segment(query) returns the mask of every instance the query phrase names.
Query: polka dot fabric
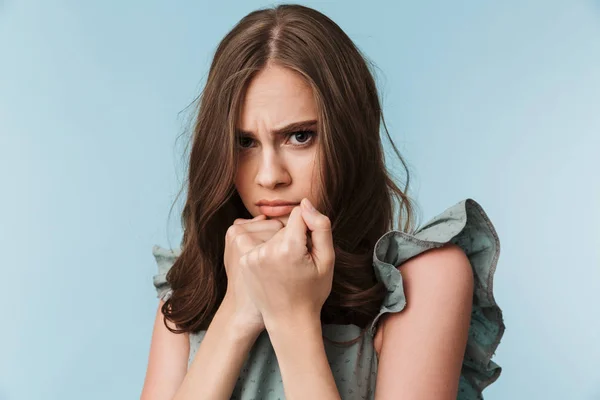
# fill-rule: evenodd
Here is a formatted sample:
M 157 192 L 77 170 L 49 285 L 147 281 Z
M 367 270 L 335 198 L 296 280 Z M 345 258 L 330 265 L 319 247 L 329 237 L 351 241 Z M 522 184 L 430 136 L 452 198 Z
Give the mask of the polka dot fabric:
M 493 279 L 500 251 L 499 239 L 493 225 L 480 205 L 472 199 L 465 199 L 437 215 L 412 234 L 393 230 L 386 233 L 376 242 L 373 255 L 373 266 L 378 280 L 382 281 L 388 290 L 379 312 L 360 339 L 351 346 L 342 346 L 324 341 L 326 353 L 339 391 L 343 399 L 374 399 L 378 362 L 373 343 L 377 322 L 383 314 L 401 312 L 406 305 L 401 273 L 396 267 L 422 252 L 451 243 L 460 246 L 469 258 L 474 273 L 475 281 L 471 319 L 466 351 L 464 356 L 457 399 L 462 400 L 484 399 L 481 391 L 499 378 L 502 369 L 492 359 L 505 330 L 502 313 L 494 298 L 493 291 Z M 232 395 L 231 399 L 285 399 L 283 385 L 276 357 L 267 332 L 263 332 L 257 339 L 241 371 Z M 155 245 L 152 250 L 158 266 L 158 274 L 152 278 L 158 298 L 166 299 L 172 294 L 165 275 L 180 253 L 180 249 L 169 250 Z M 360 328 L 355 325 L 324 324 L 323 335 L 335 341 L 347 341 L 360 336 Z M 190 351 L 188 365 L 189 367 L 206 332 L 190 333 Z

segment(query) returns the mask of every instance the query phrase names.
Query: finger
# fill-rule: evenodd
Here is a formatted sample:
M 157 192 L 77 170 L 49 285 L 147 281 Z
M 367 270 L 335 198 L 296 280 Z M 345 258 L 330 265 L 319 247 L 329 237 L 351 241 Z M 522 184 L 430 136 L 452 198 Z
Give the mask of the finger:
M 262 231 L 258 232 L 248 233 L 243 233 L 237 236 L 236 237 L 236 244 L 241 254 L 246 254 L 256 249 L 273 238 L 277 233 L 277 231 Z
M 294 207 L 289 217 L 287 222 L 285 235 L 290 239 L 297 240 L 304 245 L 308 244 L 307 243 L 307 226 L 302 216 L 302 211 L 301 207 Z
M 324 266 L 325 263 L 329 263 L 333 261 L 335 257 L 332 234 L 331 225 L 329 218 L 322 214 L 312 206 L 309 200 L 305 198 L 301 203 L 302 207 L 302 216 L 309 230 L 312 241 L 312 249 L 311 254 L 316 261 L 317 267 Z
M 229 227 L 226 236 L 226 240 L 230 242 L 235 241 L 238 236 L 251 234 L 251 233 L 263 231 L 271 232 L 273 235 L 282 229 L 283 225 L 280 221 L 276 220 L 264 220 L 254 221 L 250 220 L 243 223 L 235 224 Z
M 242 233 L 237 235 L 234 240 L 240 254 L 245 254 L 249 252 L 257 246 L 256 238 L 247 233 Z
M 254 221 L 264 220 L 267 217 L 263 214 L 261 214 L 251 219 L 249 219 L 239 218 L 234 221 L 234 224 L 243 224 Z
M 244 255 L 246 256 L 248 265 L 254 266 L 258 266 L 260 263 L 259 264 L 260 255 L 259 257 L 260 251 L 260 249 L 263 244 L 260 244 L 254 248 L 249 252 Z
M 257 239 L 262 242 L 266 242 L 270 240 L 276 235 L 278 231 L 272 230 L 266 230 L 264 231 L 254 232 L 250 234 L 253 239 Z
M 248 232 L 255 232 L 267 230 L 272 231 L 277 231 L 283 228 L 283 223 L 278 220 L 261 220 L 257 221 L 252 221 L 243 224 L 243 229 Z

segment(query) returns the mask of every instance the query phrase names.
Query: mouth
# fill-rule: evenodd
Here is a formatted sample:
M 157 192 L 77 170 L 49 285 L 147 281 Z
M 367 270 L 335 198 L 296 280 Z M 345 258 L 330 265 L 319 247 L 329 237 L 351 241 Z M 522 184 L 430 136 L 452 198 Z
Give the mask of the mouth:
M 282 216 L 289 215 L 294 208 L 300 204 L 287 204 L 285 205 L 276 205 L 272 206 L 266 205 L 260 205 L 259 208 L 260 212 L 268 217 L 278 217 Z

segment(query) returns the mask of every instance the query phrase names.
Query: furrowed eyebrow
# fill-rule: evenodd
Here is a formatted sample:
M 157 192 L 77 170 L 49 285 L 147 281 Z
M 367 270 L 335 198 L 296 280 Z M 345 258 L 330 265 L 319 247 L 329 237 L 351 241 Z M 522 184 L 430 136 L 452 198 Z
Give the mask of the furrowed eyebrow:
M 300 130 L 311 129 L 316 128 L 317 124 L 317 120 L 308 120 L 304 121 L 300 121 L 294 122 L 283 127 L 275 130 L 271 131 L 271 135 L 276 136 L 286 135 Z M 237 133 L 240 135 L 254 136 L 253 132 L 240 130 L 238 128 Z

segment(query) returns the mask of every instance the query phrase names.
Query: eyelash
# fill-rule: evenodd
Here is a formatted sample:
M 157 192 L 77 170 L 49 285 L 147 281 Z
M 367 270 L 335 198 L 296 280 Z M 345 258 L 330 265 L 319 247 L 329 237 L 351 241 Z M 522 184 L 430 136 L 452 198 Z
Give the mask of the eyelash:
M 302 134 L 307 134 L 309 135 L 309 139 L 305 142 L 303 144 L 297 145 L 291 145 L 294 147 L 300 148 L 309 146 L 312 142 L 313 141 L 316 134 L 313 130 L 297 130 L 299 131 L 292 132 L 286 135 L 287 140 L 288 139 L 295 135 Z M 247 139 L 254 140 L 249 136 L 238 136 L 238 143 L 239 147 L 243 150 L 247 150 L 251 148 L 252 147 L 244 147 L 240 145 L 239 144 L 239 140 L 243 139 Z

